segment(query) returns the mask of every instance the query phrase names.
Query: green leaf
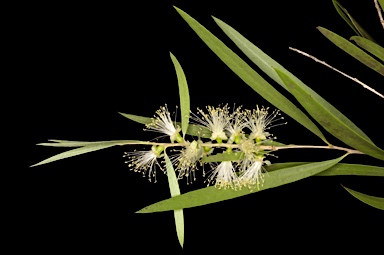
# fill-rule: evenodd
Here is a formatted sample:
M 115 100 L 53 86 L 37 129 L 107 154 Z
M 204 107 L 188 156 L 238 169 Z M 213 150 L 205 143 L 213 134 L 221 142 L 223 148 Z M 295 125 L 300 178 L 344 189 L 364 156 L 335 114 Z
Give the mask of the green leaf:
M 189 92 L 187 83 L 185 75 L 182 68 L 180 64 L 176 58 L 171 52 L 170 55 L 175 68 L 177 76 L 179 89 L 180 102 L 181 114 L 181 122 L 183 137 L 186 133 L 188 129 L 190 110 L 190 103 Z
M 59 143 L 66 143 L 81 142 L 85 142 L 83 141 L 78 141 L 64 140 L 50 139 L 47 140 L 49 141 Z
M 272 79 L 284 88 L 288 90 L 283 82 L 271 66 L 279 67 L 277 68 L 286 70 L 282 66 L 273 59 L 266 54 L 256 46 L 244 37 L 238 32 L 230 26 L 219 19 L 215 17 L 212 17 L 217 24 L 224 32 L 236 45 L 250 60 L 254 63 L 265 73 Z
M 203 138 L 210 138 L 211 136 L 211 131 L 205 127 L 200 125 L 193 124 L 189 124 L 188 127 L 186 134 Z M 120 113 L 120 114 L 129 119 L 139 123 L 142 124 L 148 124 L 152 122 L 152 119 L 148 117 L 144 117 L 130 114 L 122 113 Z M 180 122 L 176 122 L 175 124 L 180 126 Z
M 109 143 L 105 144 L 99 144 L 87 145 L 87 146 L 74 149 L 61 153 L 51 157 L 29 167 L 32 167 L 44 164 L 51 163 L 51 162 L 71 157 L 94 151 L 103 149 L 111 147 L 120 144 L 118 143 Z
M 350 19 L 352 23 L 359 32 L 359 34 L 363 37 L 368 39 L 374 42 L 375 41 L 361 25 L 348 13 L 347 14 Z
M 324 137 L 321 132 L 311 120 L 299 109 L 266 81 L 245 62 L 222 42 L 190 16 L 179 8 L 175 7 L 177 11 L 182 17 L 197 34 L 218 57 L 236 74 L 248 85 L 273 105 L 297 121 L 316 135 L 326 142 Z
M 339 163 L 326 170 L 315 175 L 316 176 L 333 176 L 346 175 L 367 176 L 373 176 L 384 177 L 384 167 L 372 166 L 368 165 L 354 164 Z M 287 162 L 285 163 L 276 163 L 265 167 L 268 172 L 274 171 L 290 167 L 302 165 L 310 163 L 311 162 Z
M 355 33 L 368 39 L 372 41 L 374 41 L 373 39 L 359 23 L 348 13 L 346 9 L 341 6 L 341 4 L 334 0 L 333 1 L 333 3 L 337 11 L 340 15 L 348 24 L 355 32 Z
M 367 176 L 373 176 L 384 177 L 384 167 L 372 166 L 368 165 L 352 164 L 344 164 L 340 163 L 316 175 L 317 176 L 327 176 L 346 175 Z
M 328 39 L 332 42 L 338 47 L 362 63 L 384 76 L 384 65 L 382 64 L 371 56 L 359 48 L 352 43 L 340 36 L 336 34 L 331 31 L 321 27 L 317 27 L 318 30 Z
M 287 75 L 283 72 L 277 69 L 275 69 L 290 91 L 311 116 L 330 133 L 348 145 L 373 157 L 384 160 L 384 151 L 376 146 L 374 144 L 370 139 L 363 135 L 362 131 L 358 132 L 355 130 L 359 130 L 354 124 L 347 119 L 336 109 L 319 96 L 312 90 L 308 87 L 304 87 L 300 86 Z
M 295 76 L 271 58 L 250 42 L 235 30 L 223 22 L 215 18 L 214 18 L 217 23 L 221 28 L 230 38 L 245 54 L 248 57 L 266 73 L 273 79 L 282 86 L 287 89 L 284 83 L 278 74 L 276 73 L 274 68 L 281 70 L 293 80 L 300 86 L 305 89 L 309 91 L 311 89 L 307 86 Z M 338 110 L 328 103 L 318 95 L 311 91 L 312 95 L 316 97 L 324 106 L 329 111 L 338 116 L 342 121 L 346 123 L 356 132 L 368 140 L 370 140 L 367 135 L 366 135 L 358 128 L 347 118 L 342 114 Z
M 210 138 L 212 133 L 209 129 L 203 126 L 195 124 L 190 124 L 189 123 L 187 132 L 186 132 L 188 135 L 195 136 L 203 138 Z
M 347 190 L 350 194 L 364 203 L 365 203 L 375 208 L 382 210 L 384 210 L 384 198 L 367 195 L 353 190 L 345 187 L 343 185 L 343 188 Z
M 279 186 L 297 181 L 319 173 L 333 166 L 342 160 L 347 154 L 346 154 L 336 159 L 286 168 L 265 174 L 265 180 L 263 186 L 258 190 L 251 190 L 244 188 L 240 190 L 224 189 L 218 189 L 214 187 L 209 187 L 189 192 L 182 195 L 178 196 L 158 202 L 143 208 L 136 213 L 148 213 L 195 207 L 218 202 L 250 194 L 256 192 Z
M 172 197 L 178 196 L 180 195 L 180 191 L 177 178 L 174 169 L 170 160 L 167 154 L 164 151 L 164 156 L 166 165 L 168 180 L 171 196 Z M 181 246 L 182 247 L 183 247 L 184 239 L 184 221 L 183 210 L 181 209 L 176 209 L 178 210 L 174 210 L 174 214 L 176 229 L 178 239 Z
M 346 14 L 347 12 L 345 8 L 343 8 L 339 2 L 335 0 L 332 1 L 336 10 L 339 14 L 345 21 L 354 31 L 357 35 L 360 35 L 359 31 L 357 30 L 349 18 Z
M 148 117 L 144 117 L 136 115 L 128 114 L 119 112 L 119 114 L 120 114 L 125 117 L 131 120 L 141 124 L 145 124 L 144 125 L 152 123 L 153 119 Z
M 50 140 L 48 141 L 53 141 L 53 143 L 40 143 L 36 145 L 55 147 L 81 147 L 91 145 L 107 145 L 111 144 L 116 145 L 135 144 L 147 144 L 148 142 L 141 141 L 135 140 L 123 140 L 103 141 L 90 142 L 88 141 L 74 141 L 54 140 Z M 61 141 L 59 142 L 56 141 Z
M 365 38 L 357 36 L 353 36 L 349 39 L 354 41 L 362 48 L 374 55 L 381 60 L 384 61 L 384 48 L 377 44 Z
M 276 72 L 274 68 L 281 70 L 304 89 L 309 90 L 311 89 L 295 76 L 274 60 L 267 55 L 254 45 L 245 38 L 235 30 L 223 22 L 217 19 L 214 19 L 217 23 L 230 38 L 245 54 L 249 58 L 273 79 L 289 91 L 283 81 L 280 77 Z M 369 140 L 369 138 L 349 120 L 336 109 L 319 96 L 316 94 L 316 98 L 322 102 L 328 110 L 339 116 L 340 119 L 347 123 L 358 133 L 364 137 Z M 312 94 L 316 92 L 312 92 Z

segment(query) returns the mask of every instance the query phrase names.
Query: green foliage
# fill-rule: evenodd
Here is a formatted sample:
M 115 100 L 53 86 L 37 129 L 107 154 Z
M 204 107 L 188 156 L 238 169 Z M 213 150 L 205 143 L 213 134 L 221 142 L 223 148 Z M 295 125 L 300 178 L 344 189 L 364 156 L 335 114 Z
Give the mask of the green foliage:
M 378 58 L 383 61 L 384 61 L 384 48 L 377 44 L 369 40 L 362 37 L 357 36 L 353 36 L 349 39 L 355 41 L 359 46 L 365 50 Z
M 374 41 L 372 37 L 368 34 L 362 26 L 356 21 L 338 1 L 334 0 L 332 1 L 336 9 L 336 10 L 339 14 L 354 31 L 357 35 L 361 36 L 368 39 L 372 41 Z
M 174 64 L 177 76 L 179 89 L 180 103 L 181 113 L 181 117 L 182 123 L 181 121 L 182 130 L 184 137 L 186 133 L 187 133 L 189 121 L 190 107 L 190 103 L 189 92 L 187 83 L 185 75 L 181 66 L 175 56 L 171 53 L 170 54 L 173 64 Z
M 367 195 L 353 190 L 345 187 L 343 186 L 351 195 L 363 202 L 375 208 L 382 210 L 384 210 L 384 198 Z
M 347 40 L 338 35 L 331 31 L 321 27 L 318 27 L 318 30 L 328 39 L 338 47 L 359 61 L 372 69 L 380 74 L 384 76 L 384 65 L 362 50 Z
M 375 145 L 369 137 L 345 116 L 313 90 L 234 29 L 219 19 L 214 17 L 214 21 L 245 55 L 273 80 L 288 92 L 293 95 L 306 112 L 328 132 L 356 150 L 332 146 L 314 122 L 293 103 L 266 81 L 243 60 L 214 35 L 185 12 L 175 6 L 176 10 L 208 47 L 237 75 L 249 86 L 273 105 L 291 117 L 325 142 L 329 146 L 317 146 L 322 148 L 343 150 L 348 152 L 339 158 L 318 162 L 290 162 L 274 164 L 262 160 L 272 150 L 295 148 L 296 145 L 286 145 L 272 140 L 268 133 L 263 130 L 256 137 L 251 134 L 236 133 L 237 138 L 232 140 L 223 135 L 218 139 L 213 138 L 208 142 L 203 142 L 202 139 L 209 139 L 217 132 L 208 125 L 189 124 L 190 114 L 190 102 L 188 85 L 183 69 L 174 55 L 169 53 L 175 69 L 178 82 L 180 101 L 181 123 L 168 120 L 161 124 L 167 128 L 165 134 L 172 133 L 168 136 L 178 135 L 179 140 L 171 138 L 172 144 L 132 140 L 100 141 L 96 142 L 82 141 L 52 140 L 37 145 L 52 147 L 73 148 L 68 151 L 60 153 L 31 166 L 32 167 L 83 154 L 119 145 L 152 145 L 152 148 L 140 156 L 139 164 L 136 162 L 137 169 L 141 166 L 147 167 L 157 159 L 164 158 L 171 198 L 152 204 L 141 209 L 136 213 L 149 213 L 173 210 L 177 235 L 180 245 L 184 245 L 184 220 L 183 209 L 224 201 L 295 182 L 313 176 L 325 176 L 348 175 L 384 177 L 384 167 L 356 164 L 339 163 L 349 154 L 362 153 L 384 161 L 384 151 Z M 198 162 L 202 164 L 221 163 L 225 165 L 229 162 L 239 163 L 247 160 L 257 162 L 262 172 L 262 182 L 254 186 L 248 185 L 208 187 L 181 194 L 178 182 L 178 178 L 190 175 L 181 171 L 187 171 Z M 384 48 L 377 44 L 372 38 L 338 1 L 332 0 L 335 9 L 357 35 L 350 38 L 357 46 L 333 32 L 318 26 L 319 31 L 328 39 L 338 47 L 359 61 L 384 76 L 384 65 L 379 61 L 384 61 Z M 384 198 L 367 195 L 344 187 L 354 197 L 375 208 L 384 210 Z M 167 153 L 172 151 L 167 148 L 180 145 L 183 149 L 179 157 L 185 157 L 183 163 L 178 162 L 176 170 L 172 163 L 176 162 L 175 158 L 170 159 Z M 119 113 L 125 117 L 143 125 L 155 124 L 156 119 L 131 114 Z M 244 169 L 225 173 L 233 179 L 244 174 L 246 167 L 252 168 L 246 163 Z M 250 112 L 245 111 L 237 115 L 227 115 L 224 120 L 230 122 L 229 118 L 242 118 L 240 124 Z M 267 120 L 258 114 L 254 124 L 265 129 L 262 122 Z M 190 142 L 184 139 L 187 134 L 196 139 Z M 382 10 L 384 7 L 384 0 L 379 0 Z M 216 152 L 216 147 L 222 147 L 220 152 Z M 218 110 L 210 115 L 217 114 L 213 118 L 217 118 Z M 206 120 L 207 116 L 202 117 L 202 124 Z M 184 137 L 179 136 L 180 127 Z M 130 161 L 138 160 L 133 156 Z M 163 118 L 170 117 L 164 113 Z M 259 114 L 265 113 L 257 109 Z M 179 170 L 179 177 L 175 175 Z M 222 173 L 221 178 L 226 176 Z M 222 141 L 228 139 L 227 143 Z
M 178 209 L 188 208 L 210 204 L 246 195 L 271 188 L 273 188 L 300 180 L 319 173 L 335 165 L 343 159 L 347 155 L 345 155 L 336 159 L 325 161 L 305 164 L 286 168 L 270 172 L 266 175 L 264 184 L 258 189 L 251 190 L 246 188 L 240 190 L 226 189 L 218 189 L 214 187 L 209 187 L 189 192 L 182 195 L 161 201 L 148 206 L 138 211 L 137 213 L 148 213 L 166 211 Z
M 32 167 L 49 163 L 59 160 L 71 157 L 80 155 L 86 153 L 95 151 L 107 148 L 118 145 L 127 144 L 146 144 L 147 142 L 138 141 L 134 140 L 125 140 L 111 141 L 89 142 L 69 141 L 57 140 L 49 140 L 58 143 L 42 143 L 37 145 L 57 147 L 81 147 L 79 148 L 73 149 L 56 155 L 42 161 L 31 166 Z
M 171 196 L 172 197 L 178 196 L 180 195 L 180 191 L 177 178 L 172 164 L 167 154 L 165 152 L 164 154 L 164 158 L 165 158 L 168 180 Z M 177 234 L 180 245 L 183 247 L 184 241 L 184 217 L 182 208 L 177 210 L 174 210 L 174 214 L 176 229 Z
M 378 159 L 384 160 L 384 151 L 373 144 L 373 142 L 356 127 L 347 120 L 340 118 L 341 114 L 324 100 L 315 93 L 314 91 L 307 87 L 301 87 L 291 79 L 288 75 L 277 69 L 275 69 L 290 91 L 311 116 L 319 123 L 330 133 L 348 145 Z
M 236 74 L 248 85 L 264 98 L 279 109 L 287 114 L 320 138 L 327 143 L 327 142 L 320 130 L 316 126 L 306 115 L 291 102 L 266 81 L 243 60 L 231 50 L 222 42 L 210 32 L 185 12 L 176 7 L 175 8 L 182 17 L 196 33 L 219 58 Z

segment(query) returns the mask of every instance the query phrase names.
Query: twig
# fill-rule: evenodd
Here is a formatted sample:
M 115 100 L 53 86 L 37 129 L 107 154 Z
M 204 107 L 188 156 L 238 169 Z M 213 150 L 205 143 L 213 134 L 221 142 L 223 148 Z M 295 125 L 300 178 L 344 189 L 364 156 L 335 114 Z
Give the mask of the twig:
M 342 147 L 336 146 L 330 145 L 332 146 L 327 146 L 305 145 L 293 145 L 271 146 L 261 145 L 260 144 L 259 149 L 264 150 L 268 150 L 275 151 L 283 149 L 294 149 L 296 148 L 301 149 L 305 148 L 320 149 L 333 149 L 338 150 L 345 151 L 351 154 L 364 154 L 364 153 L 357 150 L 350 149 Z M 178 143 L 167 143 L 151 142 L 129 143 L 125 143 L 123 142 L 119 145 L 123 146 L 124 145 L 160 145 L 166 147 L 180 147 L 185 146 L 188 144 L 186 142 Z M 200 146 L 213 148 L 213 147 L 236 148 L 241 147 L 237 144 L 215 143 L 201 143 Z
M 297 52 L 312 59 L 317 62 L 322 64 L 343 75 L 348 78 L 363 86 L 366 90 L 367 89 L 372 92 L 384 99 L 384 95 L 381 94 L 367 85 L 357 79 L 346 74 L 331 66 L 325 62 L 320 60 L 313 56 L 297 49 L 290 47 L 289 48 L 289 49 Z
M 337 146 L 321 146 L 303 145 L 284 145 L 286 146 L 281 146 L 275 147 L 277 146 L 270 146 L 272 147 L 271 149 L 272 151 L 276 151 L 282 149 L 286 149 L 301 148 L 305 148 L 324 149 L 333 149 L 345 151 L 351 154 L 363 154 L 365 153 L 356 150 L 345 148 Z M 263 147 L 262 145 L 261 147 Z M 267 147 L 266 145 L 265 147 Z
M 384 30 L 384 21 L 381 10 L 379 5 L 378 0 L 374 0 L 375 6 L 377 10 L 380 21 L 383 27 Z

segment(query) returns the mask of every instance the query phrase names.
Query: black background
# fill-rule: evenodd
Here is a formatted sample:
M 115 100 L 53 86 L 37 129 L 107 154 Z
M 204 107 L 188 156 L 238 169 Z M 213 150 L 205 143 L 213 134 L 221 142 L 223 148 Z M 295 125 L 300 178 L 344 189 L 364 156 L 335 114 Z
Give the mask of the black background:
M 87 140 L 153 139 L 157 134 L 143 132 L 143 126 L 122 117 L 118 112 L 150 116 L 162 105 L 166 104 L 173 111 L 179 103 L 176 76 L 169 54 L 170 50 L 181 63 L 188 81 L 191 99 L 191 109 L 224 103 L 240 105 L 250 109 L 257 105 L 272 106 L 252 90 L 224 65 L 197 36 L 174 9 L 173 4 L 188 13 L 259 71 L 236 47 L 212 20 L 212 15 L 226 22 L 299 78 L 342 112 L 366 133 L 379 147 L 384 148 L 381 120 L 384 103 L 382 99 L 357 84 L 321 65 L 288 49 L 294 47 L 309 53 L 355 77 L 383 93 L 382 77 L 337 48 L 317 31 L 315 26 L 322 26 L 346 38 L 354 33 L 339 16 L 330 0 L 313 3 L 298 1 L 141 1 L 129 3 L 76 3 L 32 4 L 16 6 L 16 19 L 18 26 L 14 43 L 18 72 L 14 82 L 22 84 L 22 118 L 28 121 L 25 130 L 29 138 L 22 161 L 23 167 L 17 171 L 15 190 L 17 195 L 11 238 L 16 244 L 13 249 L 55 254 L 59 251 L 67 251 L 115 253 L 119 251 L 129 254 L 145 253 L 151 251 L 180 253 L 171 212 L 150 214 L 134 214 L 137 210 L 170 196 L 165 175 L 158 175 L 158 182 L 154 185 L 124 165 L 123 152 L 142 147 L 115 147 L 33 168 L 27 167 L 64 150 L 34 145 L 48 139 Z M 224 202 L 185 210 L 185 241 L 184 252 L 218 251 L 232 249 L 241 253 L 252 249 L 265 249 L 272 251 L 281 248 L 287 251 L 330 249 L 332 243 L 334 248 L 347 249 L 361 245 L 366 248 L 379 247 L 378 240 L 382 239 L 383 212 L 357 201 L 343 189 L 340 184 L 371 195 L 384 196 L 382 177 L 312 177 L 299 182 Z M 373 1 L 340 1 L 382 46 L 384 39 Z M 303 144 L 322 145 L 322 141 L 286 115 L 289 124 L 272 129 L 279 141 L 288 144 Z M 341 156 L 342 152 L 318 150 L 287 150 L 275 153 L 278 158 L 269 157 L 273 163 L 295 161 L 319 161 Z M 346 158 L 343 162 L 383 166 L 383 162 L 367 156 L 356 155 Z M 185 192 L 204 187 L 203 179 L 200 175 L 195 184 L 187 186 L 184 180 L 180 181 L 181 191 Z M 324 131 L 327 138 L 333 145 L 345 145 Z M 279 87 L 274 86 L 294 103 L 294 98 Z M 304 248 L 303 243 L 311 244 Z

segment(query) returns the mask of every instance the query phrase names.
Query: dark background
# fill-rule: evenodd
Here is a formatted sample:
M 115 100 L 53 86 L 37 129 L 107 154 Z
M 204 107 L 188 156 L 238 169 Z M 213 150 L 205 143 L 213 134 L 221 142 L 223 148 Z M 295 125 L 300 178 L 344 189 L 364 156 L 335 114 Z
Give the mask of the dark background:
M 119 250 L 128 254 L 169 251 L 174 254 L 180 252 L 171 212 L 140 215 L 133 213 L 147 205 L 170 197 L 165 175 L 159 174 L 157 184 L 151 183 L 124 165 L 123 152 L 142 147 L 121 147 L 111 148 L 33 168 L 27 167 L 64 150 L 58 148 L 40 147 L 34 145 L 52 139 L 98 141 L 105 140 L 135 139 L 146 140 L 154 138 L 156 134 L 142 131 L 143 126 L 122 117 L 118 112 L 150 116 L 165 102 L 172 111 L 179 104 L 176 75 L 169 54 L 170 50 L 181 63 L 188 81 L 191 97 L 191 109 L 224 103 L 240 105 L 250 109 L 257 105 L 272 106 L 252 90 L 224 65 L 197 36 L 173 8 L 177 6 L 192 16 L 259 71 L 234 45 L 213 21 L 212 15 L 226 22 L 299 78 L 342 112 L 368 135 L 379 147 L 384 148 L 381 120 L 384 103 L 382 99 L 357 84 L 321 65 L 288 49 L 291 46 L 307 52 L 357 78 L 383 93 L 382 77 L 337 48 L 317 31 L 315 26 L 322 26 L 346 38 L 355 34 L 339 16 L 330 0 L 307 4 L 302 1 L 141 1 L 130 3 L 80 3 L 31 4 L 16 6 L 16 19 L 18 26 L 14 42 L 18 73 L 14 80 L 22 85 L 23 105 L 22 117 L 27 123 L 23 133 L 28 135 L 28 143 L 20 160 L 23 166 L 17 173 L 15 189 L 17 196 L 12 231 L 9 236 L 16 242 L 14 249 L 53 254 L 63 250 L 67 251 L 115 253 Z M 295 251 L 303 250 L 302 243 L 309 243 L 308 252 L 322 248 L 330 250 L 331 244 L 343 250 L 358 246 L 377 248 L 382 237 L 383 213 L 358 201 L 347 193 L 340 184 L 371 195 L 384 196 L 382 177 L 312 177 L 299 182 L 224 202 L 185 210 L 185 252 L 218 251 L 232 249 L 239 252 L 256 249 Z M 384 44 L 383 32 L 372 1 L 340 1 L 380 44 Z M 322 141 L 286 115 L 289 124 L 272 129 L 282 143 L 322 145 Z M 275 153 L 278 158 L 269 157 L 273 163 L 295 161 L 319 161 L 341 156 L 342 152 L 318 150 L 287 150 Z M 354 155 L 346 158 L 343 162 L 383 166 L 383 162 L 367 156 Z M 182 193 L 204 187 L 203 178 L 199 175 L 196 184 L 186 186 L 184 179 L 180 183 Z M 324 131 L 327 138 L 332 144 L 344 146 L 341 142 Z M 274 87 L 294 102 L 294 98 L 279 87 Z

